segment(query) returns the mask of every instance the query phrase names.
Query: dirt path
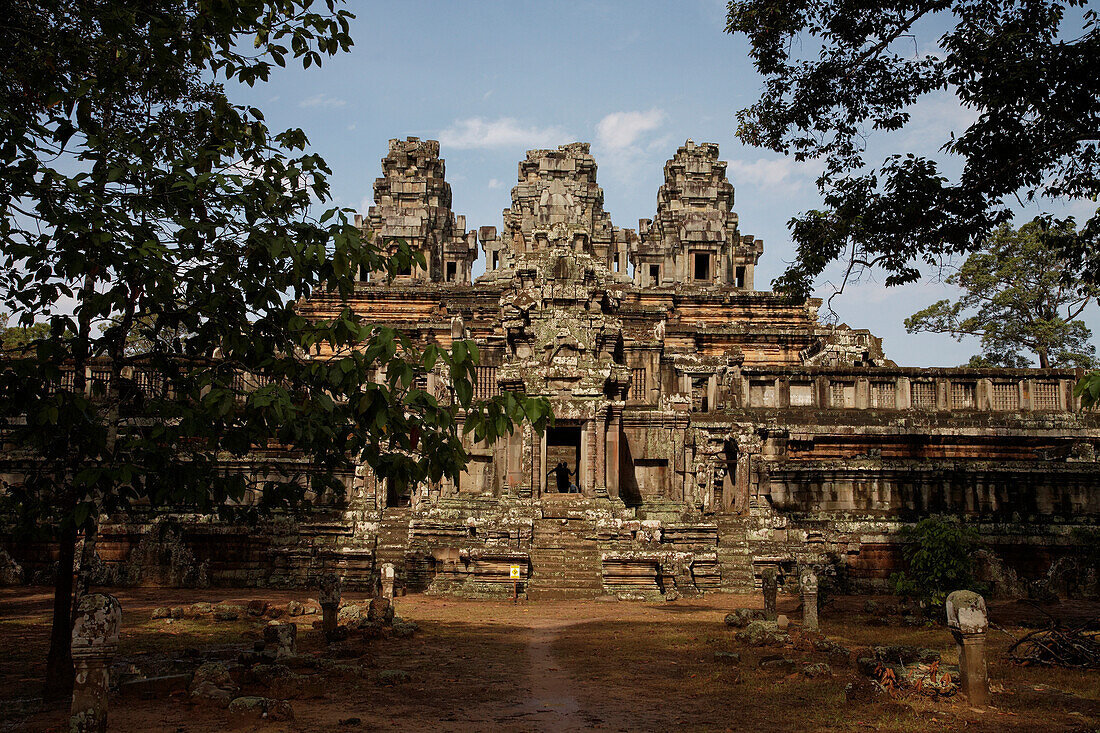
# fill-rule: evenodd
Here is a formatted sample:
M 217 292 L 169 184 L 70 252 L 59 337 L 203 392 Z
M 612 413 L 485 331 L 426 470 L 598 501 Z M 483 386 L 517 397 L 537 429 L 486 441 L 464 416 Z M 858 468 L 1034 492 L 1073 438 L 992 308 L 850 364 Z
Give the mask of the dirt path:
M 532 709 L 532 714 L 524 719 L 532 724 L 533 729 L 550 731 L 581 730 L 591 727 L 591 716 L 584 715 L 575 695 L 576 688 L 580 684 L 562 669 L 561 663 L 555 658 L 552 647 L 560 631 L 569 624 L 539 619 L 530 629 L 527 649 L 530 699 L 524 704 Z

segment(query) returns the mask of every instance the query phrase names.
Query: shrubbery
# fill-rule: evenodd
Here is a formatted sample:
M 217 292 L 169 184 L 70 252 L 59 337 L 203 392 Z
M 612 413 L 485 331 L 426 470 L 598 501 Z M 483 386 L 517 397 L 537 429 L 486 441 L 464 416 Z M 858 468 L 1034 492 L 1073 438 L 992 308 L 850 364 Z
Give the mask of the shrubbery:
M 914 526 L 902 529 L 901 534 L 905 541 L 903 552 L 908 565 L 907 570 L 891 574 L 889 580 L 896 594 L 916 598 L 928 610 L 941 608 L 947 595 L 954 590 L 966 589 L 975 590 L 973 552 L 982 544 L 977 531 L 953 517 L 931 516 L 920 521 Z

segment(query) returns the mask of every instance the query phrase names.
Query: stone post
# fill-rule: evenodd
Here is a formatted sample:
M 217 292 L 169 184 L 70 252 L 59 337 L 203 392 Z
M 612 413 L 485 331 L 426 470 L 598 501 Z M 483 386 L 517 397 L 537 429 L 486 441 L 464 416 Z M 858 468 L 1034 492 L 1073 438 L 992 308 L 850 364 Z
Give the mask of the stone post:
M 282 623 L 272 622 L 263 628 L 263 634 L 265 643 L 274 647 L 278 658 L 295 654 L 296 648 L 297 624 L 293 623 Z
M 773 567 L 765 567 L 762 572 L 762 584 L 764 600 L 764 608 L 765 620 L 772 622 L 777 622 L 777 570 Z
M 987 662 L 985 652 L 985 634 L 988 623 L 988 616 L 985 602 L 982 596 L 971 591 L 954 591 L 946 599 L 946 610 L 948 625 L 955 639 L 958 649 L 961 691 L 967 696 L 971 704 L 977 706 L 986 706 L 989 702 L 989 688 Z
M 801 571 L 800 582 L 803 605 L 803 629 L 810 631 L 817 631 L 819 627 L 818 620 L 818 579 L 813 569 L 805 566 Z
M 341 585 L 340 578 L 334 573 L 324 573 L 319 580 L 319 591 L 318 600 L 322 610 L 322 630 L 326 639 L 331 641 L 337 628 L 338 610 L 341 598 Z
M 109 684 L 109 665 L 117 650 L 121 620 L 121 608 L 117 599 L 110 595 L 100 594 L 89 594 L 82 597 L 78 605 L 72 636 L 72 655 L 75 671 L 70 724 L 70 732 L 75 733 L 104 733 L 107 728 L 107 719 Z
M 381 568 L 381 574 L 382 596 L 391 601 L 394 599 L 395 569 L 393 563 L 384 563 Z

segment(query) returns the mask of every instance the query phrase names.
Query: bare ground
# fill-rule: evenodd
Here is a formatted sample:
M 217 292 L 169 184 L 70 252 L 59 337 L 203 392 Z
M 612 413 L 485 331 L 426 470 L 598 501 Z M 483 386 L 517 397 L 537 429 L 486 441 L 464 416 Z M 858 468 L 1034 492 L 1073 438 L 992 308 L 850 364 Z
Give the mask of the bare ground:
M 411 639 L 388 638 L 360 643 L 361 658 L 346 660 L 346 671 L 327 675 L 324 698 L 293 701 L 295 720 L 251 726 L 262 731 L 375 730 L 428 731 L 701 730 L 850 731 L 873 730 L 1100 730 L 1100 673 L 1016 667 L 1001 658 L 1021 622 L 1038 615 L 1027 603 L 994 604 L 990 615 L 1006 632 L 990 631 L 993 705 L 985 710 L 970 709 L 961 698 L 937 701 L 884 698 L 865 704 L 845 703 L 844 686 L 856 678 L 848 666 L 832 660 L 833 676 L 813 679 L 758 669 L 757 661 L 768 653 L 821 662 L 825 658 L 791 648 L 755 649 L 739 644 L 721 620 L 732 607 L 761 605 L 754 596 L 712 595 L 700 599 L 663 603 L 576 601 L 518 603 L 410 596 L 397 599 L 398 615 L 418 622 L 421 630 Z M 179 657 L 187 650 L 221 649 L 228 656 L 257 640 L 263 621 L 151 620 L 153 607 L 225 600 L 242 603 L 257 597 L 279 604 L 305 595 L 291 590 L 117 590 L 125 614 L 120 656 L 142 664 L 151 659 Z M 58 731 L 68 729 L 65 705 L 23 715 L 16 700 L 36 697 L 40 688 L 48 637 L 49 590 L 44 588 L 0 589 L 0 730 Z M 852 648 L 876 644 L 911 644 L 939 649 L 947 661 L 955 659 L 952 639 L 943 627 L 873 626 L 860 598 L 841 598 L 823 615 L 822 632 Z M 226 711 L 191 702 L 180 693 L 168 698 L 112 700 L 111 730 L 188 732 L 227 729 L 231 721 Z M 321 655 L 324 646 L 308 615 L 298 618 L 300 651 Z M 391 687 L 378 686 L 375 674 L 382 669 L 406 669 L 412 681 Z M 1071 619 L 1100 613 L 1098 605 L 1062 603 L 1053 612 Z M 715 660 L 714 651 L 739 651 L 741 664 L 733 668 Z M 797 599 L 781 599 L 780 610 L 796 618 Z M 348 603 L 363 598 L 349 593 Z

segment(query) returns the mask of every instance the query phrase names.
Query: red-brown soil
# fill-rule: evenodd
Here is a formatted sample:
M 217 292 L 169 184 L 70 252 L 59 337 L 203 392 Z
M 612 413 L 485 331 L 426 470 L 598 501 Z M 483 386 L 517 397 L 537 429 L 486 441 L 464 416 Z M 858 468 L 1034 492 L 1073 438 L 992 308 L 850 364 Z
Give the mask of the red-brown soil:
M 360 644 L 366 655 L 346 662 L 356 674 L 328 674 L 323 699 L 293 701 L 294 721 L 256 724 L 253 729 L 268 731 L 404 731 L 715 730 L 834 731 L 880 730 L 1076 731 L 1100 728 L 1100 673 L 1016 667 L 1002 659 L 1011 637 L 995 629 L 989 635 L 993 705 L 983 710 L 970 709 L 963 700 L 883 699 L 861 704 L 845 703 L 844 686 L 856 677 L 846 665 L 833 664 L 833 677 L 811 679 L 758 669 L 757 660 L 766 653 L 822 661 L 812 654 L 789 648 L 759 649 L 742 646 L 722 621 L 728 610 L 740 606 L 760 606 L 759 597 L 723 595 L 666 603 L 575 601 L 518 603 L 462 600 L 416 595 L 397 599 L 397 614 L 417 622 L 421 630 L 411 639 L 384 638 Z M 305 592 L 257 590 L 116 590 L 125 612 L 120 657 L 141 660 L 178 656 L 186 649 L 249 648 L 264 621 L 250 618 L 235 622 L 151 620 L 154 607 L 226 600 L 243 603 L 256 597 L 275 603 L 307 599 Z M 67 731 L 67 711 L 63 705 L 20 716 L 15 700 L 38 696 L 46 655 L 50 593 L 46 588 L 0 589 L 0 730 Z M 954 659 L 954 644 L 944 627 L 870 626 L 862 598 L 839 598 L 822 616 L 822 632 L 850 647 L 878 644 L 912 644 L 941 650 L 947 662 Z M 112 699 L 110 730 L 191 732 L 230 728 L 229 713 L 176 696 L 154 700 Z M 1038 615 L 1028 603 L 993 604 L 992 620 L 1016 636 L 1023 632 L 1016 625 Z M 300 651 L 321 654 L 324 646 L 311 616 L 298 617 Z M 1067 618 L 1085 618 L 1100 611 L 1098 604 L 1062 603 L 1052 609 Z M 404 669 L 412 681 L 391 687 L 378 686 L 374 677 L 383 669 Z M 729 667 L 714 659 L 715 650 L 740 652 L 740 666 Z M 797 599 L 781 599 L 779 610 L 797 620 Z M 362 595 L 346 594 L 348 603 L 363 599 Z

